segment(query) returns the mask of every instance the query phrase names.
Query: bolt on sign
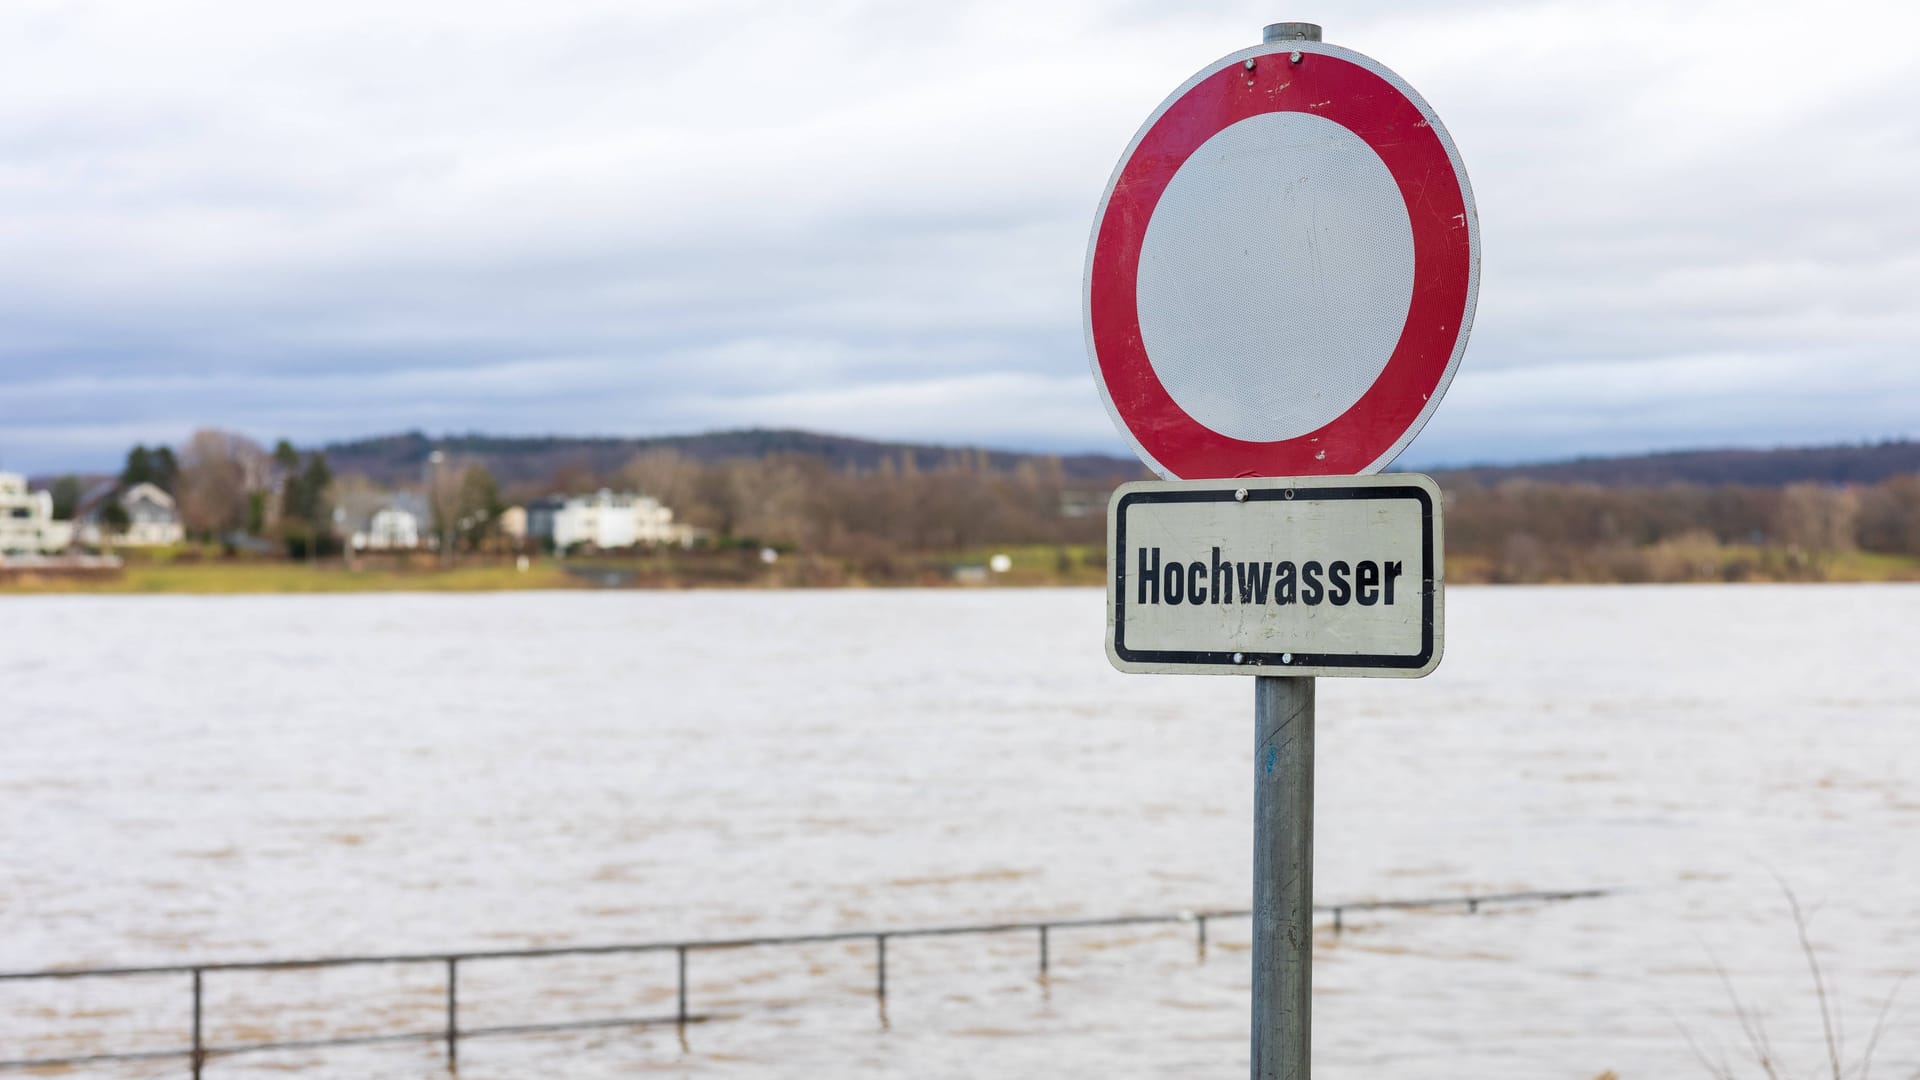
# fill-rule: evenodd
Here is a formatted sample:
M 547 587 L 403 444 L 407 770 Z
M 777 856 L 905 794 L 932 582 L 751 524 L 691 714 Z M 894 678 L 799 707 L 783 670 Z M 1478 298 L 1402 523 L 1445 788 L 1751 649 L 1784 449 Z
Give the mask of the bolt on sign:
M 1109 518 L 1109 547 L 1114 563 L 1108 590 L 1108 655 L 1122 672 L 1421 677 L 1437 666 L 1442 650 L 1441 527 L 1440 492 L 1429 477 L 1404 474 L 1361 477 L 1261 479 L 1230 482 L 1134 483 L 1118 489 Z
M 1461 361 L 1478 296 L 1478 215 L 1459 152 L 1431 107 L 1398 75 L 1365 55 L 1315 40 L 1286 40 L 1231 53 L 1190 78 L 1149 116 L 1113 170 L 1089 239 L 1082 305 L 1090 363 L 1108 414 L 1142 461 L 1169 482 L 1124 486 L 1109 505 L 1109 658 L 1124 671 L 1419 676 L 1438 664 L 1442 628 L 1439 493 L 1430 479 L 1412 475 L 1372 478 L 1410 443 L 1434 412 Z M 1341 486 L 1310 482 L 1313 477 L 1345 477 Z M 1256 478 L 1295 478 L 1277 486 Z

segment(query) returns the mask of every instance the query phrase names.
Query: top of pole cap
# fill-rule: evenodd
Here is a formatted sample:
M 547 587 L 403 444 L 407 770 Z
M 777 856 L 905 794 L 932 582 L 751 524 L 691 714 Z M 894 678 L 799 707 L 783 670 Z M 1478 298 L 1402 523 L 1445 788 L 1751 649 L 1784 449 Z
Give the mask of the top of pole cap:
M 1263 32 L 1263 42 L 1268 44 L 1285 41 L 1302 40 L 1318 42 L 1322 40 L 1322 27 L 1318 24 L 1303 22 L 1280 22 L 1265 26 Z

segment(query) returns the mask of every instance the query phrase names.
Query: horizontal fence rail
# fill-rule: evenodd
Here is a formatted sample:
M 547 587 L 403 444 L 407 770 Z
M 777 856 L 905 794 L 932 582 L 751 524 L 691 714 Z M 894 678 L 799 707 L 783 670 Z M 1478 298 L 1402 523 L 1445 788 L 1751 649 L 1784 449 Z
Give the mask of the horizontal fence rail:
M 1173 924 L 1195 924 L 1197 946 L 1204 961 L 1210 921 L 1250 918 L 1248 909 L 1212 909 L 1160 914 L 1023 921 L 789 935 L 447 952 L 352 955 L 268 960 L 0 972 L 0 983 L 184 975 L 191 980 L 190 1046 L 178 1049 L 0 1061 L 0 1069 L 58 1068 L 100 1063 L 187 1059 L 197 1080 L 209 1058 L 249 1053 L 414 1042 L 444 1042 L 449 1069 L 457 1067 L 459 1041 L 472 1038 L 612 1028 L 695 1024 L 712 1018 L 689 1011 L 687 960 L 693 952 L 873 941 L 876 969 L 875 995 L 884 1014 L 887 991 L 887 945 L 889 940 L 1036 932 L 1039 976 L 1044 979 L 1050 971 L 1050 936 L 1054 931 Z M 208 974 L 326 969 L 378 965 L 435 965 L 445 970 L 445 1026 L 438 1030 L 212 1046 L 204 1040 L 204 985 Z M 671 1016 L 610 1017 L 547 1023 L 462 1028 L 458 1018 L 459 965 L 474 961 L 668 953 L 676 956 L 676 1008 Z M 1315 913 L 1331 916 L 1331 929 L 1342 933 L 1348 913 L 1462 909 L 1471 915 L 1483 907 L 1600 898 L 1618 890 L 1594 889 L 1516 892 L 1316 904 Z

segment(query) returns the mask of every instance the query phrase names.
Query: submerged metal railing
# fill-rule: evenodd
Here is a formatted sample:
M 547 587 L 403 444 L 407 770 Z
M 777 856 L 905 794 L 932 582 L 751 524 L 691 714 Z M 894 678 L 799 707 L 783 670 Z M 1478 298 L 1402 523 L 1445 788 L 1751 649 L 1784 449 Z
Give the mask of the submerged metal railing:
M 210 1057 L 262 1052 L 444 1040 L 449 1071 L 457 1067 L 461 1039 L 607 1028 L 695 1024 L 713 1018 L 689 1010 L 687 963 L 692 952 L 871 941 L 875 944 L 876 998 L 884 1015 L 887 991 L 887 940 L 1037 932 L 1039 976 L 1046 979 L 1050 968 L 1050 937 L 1053 931 L 1162 924 L 1194 923 L 1200 958 L 1205 961 L 1209 921 L 1249 918 L 1249 909 L 1222 909 L 1165 914 L 1007 922 L 884 930 L 499 950 L 323 957 L 318 958 L 16 972 L 0 972 L 0 983 L 174 975 L 191 976 L 191 1045 L 180 1049 L 0 1060 L 0 1069 L 56 1068 L 100 1063 L 187 1059 L 196 1080 Z M 437 965 L 445 970 L 445 1025 L 437 1030 L 211 1046 L 204 1038 L 204 984 L 211 973 L 306 970 L 376 965 Z M 459 966 L 466 962 L 668 952 L 676 954 L 676 1011 L 670 1016 L 621 1016 L 559 1022 L 462 1028 L 459 1023 Z M 1487 906 L 1599 898 L 1615 890 L 1593 888 L 1315 904 L 1315 914 L 1330 914 L 1333 931 L 1343 932 L 1348 912 L 1463 909 L 1472 914 Z

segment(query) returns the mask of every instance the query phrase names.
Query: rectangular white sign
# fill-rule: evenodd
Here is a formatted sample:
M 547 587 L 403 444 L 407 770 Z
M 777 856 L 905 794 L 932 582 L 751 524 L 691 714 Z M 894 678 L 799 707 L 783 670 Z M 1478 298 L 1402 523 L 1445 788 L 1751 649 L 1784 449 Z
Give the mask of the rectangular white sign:
M 1128 672 L 1415 677 L 1431 672 L 1441 659 L 1443 616 L 1441 494 L 1431 478 L 1413 473 L 1384 475 L 1129 483 L 1115 491 L 1108 517 L 1108 655 L 1115 667 Z

